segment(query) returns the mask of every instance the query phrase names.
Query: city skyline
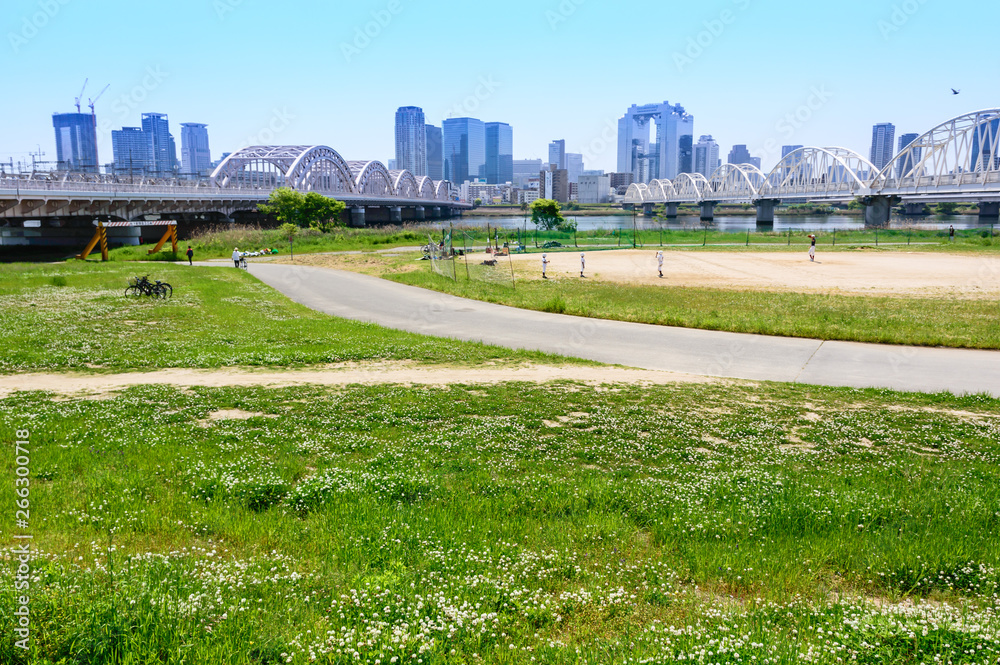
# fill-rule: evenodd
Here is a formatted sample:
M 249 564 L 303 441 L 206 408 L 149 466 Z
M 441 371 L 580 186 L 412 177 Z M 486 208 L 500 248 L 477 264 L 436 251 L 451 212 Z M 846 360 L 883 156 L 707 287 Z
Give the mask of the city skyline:
M 957 114 L 997 105 L 993 94 L 1000 75 L 990 69 L 968 70 L 956 54 L 904 49 L 907 45 L 961 37 L 967 30 L 964 17 L 973 13 L 985 22 L 1000 15 L 999 8 L 958 1 L 946 7 L 915 1 L 911 5 L 852 1 L 836 6 L 779 6 L 747 0 L 674 8 L 648 3 L 627 12 L 611 11 L 611 4 L 575 2 L 539 4 L 516 1 L 503 16 L 447 2 L 426 17 L 406 5 L 371 2 L 348 7 L 309 7 L 307 22 L 302 11 L 235 0 L 180 0 L 166 12 L 113 0 L 96 7 L 61 3 L 40 21 L 38 1 L 11 0 L 5 12 L 3 58 L 11 88 L 33 91 L 8 109 L 0 133 L 0 158 L 30 161 L 30 153 L 44 152 L 43 161 L 56 161 L 50 115 L 69 112 L 85 78 L 91 79 L 84 101 L 109 82 L 111 86 L 97 104 L 99 162 L 111 162 L 111 130 L 132 125 L 141 113 L 159 110 L 178 122 L 198 121 L 213 126 L 213 159 L 251 143 L 328 144 L 349 159 L 390 159 L 394 153 L 391 125 L 398 106 L 421 106 L 430 125 L 452 117 L 500 118 L 517 129 L 513 152 L 517 159 L 543 158 L 553 136 L 567 139 L 567 152 L 583 153 L 587 167 L 616 172 L 615 126 L 624 108 L 664 98 L 681 103 L 698 121 L 697 132 L 713 136 L 724 150 L 744 142 L 767 170 L 779 160 L 781 144 L 841 145 L 867 156 L 872 125 L 887 120 L 909 132 L 923 132 Z M 314 39 L 332 65 L 319 71 L 263 61 L 247 69 L 205 66 L 211 59 L 198 49 L 175 48 L 170 34 L 211 41 L 216 52 L 264 38 L 288 52 Z M 847 50 L 828 64 L 814 58 L 784 59 L 774 84 L 765 86 L 743 69 L 779 56 L 789 48 L 783 39 L 768 39 L 769 34 L 790 34 L 808 28 L 811 40 L 837 45 L 845 33 L 864 43 L 863 57 Z M 637 14 L 647 23 L 667 25 L 655 44 L 632 43 L 645 67 L 627 68 L 601 63 L 596 73 L 583 58 L 583 47 L 635 28 Z M 520 53 L 520 42 L 546 43 L 566 56 L 558 88 L 509 73 L 534 66 L 534 55 Z M 448 77 L 419 77 L 415 65 L 445 62 L 459 48 L 486 52 L 506 50 L 511 62 L 486 60 L 458 68 Z M 873 60 L 902 65 L 902 51 L 908 52 L 906 67 L 890 67 L 892 86 L 919 91 L 921 103 L 906 95 L 870 95 L 860 81 Z M 569 114 L 558 96 L 568 89 L 595 92 Z M 449 39 L 407 39 L 432 25 Z M 101 43 L 114 43 L 131 57 L 110 58 Z M 89 37 L 74 52 L 67 63 L 65 43 L 79 44 L 81 33 Z M 145 28 L 122 31 L 121 16 Z M 365 93 L 359 102 L 346 102 L 352 90 Z M 480 29 L 486 15 L 497 30 Z M 648 68 L 656 67 L 664 76 L 649 77 Z M 377 73 L 381 85 L 369 85 Z

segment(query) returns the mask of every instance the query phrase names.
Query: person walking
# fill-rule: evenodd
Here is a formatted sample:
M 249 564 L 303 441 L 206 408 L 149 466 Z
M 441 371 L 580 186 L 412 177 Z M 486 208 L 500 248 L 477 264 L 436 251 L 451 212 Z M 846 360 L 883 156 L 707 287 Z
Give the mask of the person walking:
M 812 234 L 808 236 L 811 240 L 811 244 L 810 246 L 809 253 L 810 261 L 815 261 L 816 241 L 816 236 Z
M 186 255 L 189 261 L 189 265 L 193 265 L 192 261 L 194 252 L 190 245 L 187 248 Z
M 585 267 L 585 257 L 584 253 L 580 253 L 581 269 L 580 276 L 581 278 L 585 277 L 584 273 Z
M 661 278 L 664 276 L 662 271 L 664 259 L 662 250 L 656 253 L 656 258 L 658 266 L 659 277 Z
M 236 268 L 240 268 L 240 262 L 241 256 L 238 248 L 234 248 L 234 250 L 231 257 L 234 262 Z
M 949 230 L 949 242 L 953 242 L 955 234 L 955 230 L 953 225 L 950 225 Z
M 541 263 L 542 261 L 542 275 L 543 279 L 547 279 L 546 270 L 547 272 L 547 266 L 549 262 L 547 258 L 547 253 L 543 253 Z

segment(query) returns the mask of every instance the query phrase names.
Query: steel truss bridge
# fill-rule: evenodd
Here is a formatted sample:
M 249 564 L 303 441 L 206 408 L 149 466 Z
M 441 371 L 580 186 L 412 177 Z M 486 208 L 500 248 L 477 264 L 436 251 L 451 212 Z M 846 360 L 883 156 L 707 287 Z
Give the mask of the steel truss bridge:
M 722 203 L 755 204 L 759 222 L 773 222 L 775 207 L 782 202 L 847 203 L 858 199 L 866 205 L 866 223 L 883 224 L 888 221 L 892 206 L 900 203 L 921 208 L 926 203 L 953 202 L 971 202 L 979 204 L 981 216 L 998 216 L 1000 207 L 1000 109 L 990 109 L 959 116 L 937 126 L 915 140 L 880 170 L 864 157 L 846 148 L 832 147 L 805 147 L 788 154 L 767 175 L 751 164 L 723 164 L 708 179 L 701 174 L 681 174 L 673 180 L 654 180 L 647 184 L 631 184 L 626 194 L 625 203 L 643 207 L 645 214 L 651 215 L 655 204 L 665 204 L 667 216 L 676 216 L 678 204 L 700 204 L 702 219 L 712 219 L 714 205 Z
M 472 207 L 450 199 L 450 182 L 415 176 L 407 170 L 389 170 L 379 161 L 346 161 L 329 146 L 292 146 L 255 146 L 242 149 L 228 156 L 207 181 L 196 181 L 74 173 L 34 174 L 29 177 L 0 176 L 0 217 L 12 219 L 83 217 L 89 220 L 96 217 L 113 218 L 129 221 L 162 216 L 218 214 L 231 218 L 241 212 L 256 213 L 258 204 L 265 202 L 276 187 L 287 187 L 304 192 L 317 192 L 343 201 L 349 207 L 352 225 L 364 226 L 367 212 L 381 221 L 400 221 L 404 218 L 419 220 L 452 216 L 453 212 Z

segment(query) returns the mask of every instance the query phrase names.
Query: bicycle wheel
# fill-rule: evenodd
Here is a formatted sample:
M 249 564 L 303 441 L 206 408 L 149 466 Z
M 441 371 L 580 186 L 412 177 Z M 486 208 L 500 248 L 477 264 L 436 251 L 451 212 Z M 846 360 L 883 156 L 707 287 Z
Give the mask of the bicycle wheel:
M 156 298 L 161 298 L 161 299 L 166 297 L 166 289 L 160 284 L 156 284 L 152 286 L 151 295 Z
M 131 297 L 139 297 L 142 293 L 138 286 L 129 286 L 125 291 L 125 295 Z
M 168 298 L 172 298 L 172 287 L 169 283 L 163 282 L 159 284 L 161 288 L 164 289 L 165 293 L 162 297 Z

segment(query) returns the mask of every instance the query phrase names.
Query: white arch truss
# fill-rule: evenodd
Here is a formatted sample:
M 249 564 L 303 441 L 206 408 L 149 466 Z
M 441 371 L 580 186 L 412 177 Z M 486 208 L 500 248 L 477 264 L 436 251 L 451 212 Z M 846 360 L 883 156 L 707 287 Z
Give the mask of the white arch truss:
M 675 202 L 699 202 L 705 200 L 707 193 L 711 190 L 709 182 L 702 173 L 680 173 L 672 182 L 675 194 Z
M 435 183 L 435 200 L 440 201 L 450 201 L 450 182 L 446 180 L 442 180 Z
M 628 204 L 643 204 L 650 201 L 651 197 L 648 185 L 641 183 L 631 183 L 626 192 L 624 202 Z
M 837 147 L 805 147 L 790 153 L 780 161 L 767 176 L 759 190 L 758 196 L 763 199 L 801 198 L 810 199 L 849 199 L 856 196 L 866 195 L 871 192 L 871 181 L 878 171 L 870 161 L 849 149 Z
M 974 189 L 992 192 L 1000 191 L 1000 107 L 973 112 L 955 117 L 937 126 L 918 138 L 905 148 L 878 174 L 872 186 L 887 193 L 908 195 L 947 192 L 952 194 Z
M 416 179 L 417 184 L 418 198 L 422 199 L 431 200 L 435 199 L 435 192 L 433 180 L 428 176 L 422 176 Z
M 384 165 L 376 161 L 352 161 L 347 162 L 354 176 L 354 190 L 356 194 L 386 197 L 394 196 L 394 189 L 391 175 Z
M 412 199 L 418 198 L 419 192 L 419 188 L 416 179 L 410 171 L 406 170 L 394 170 L 389 172 L 393 185 L 393 190 L 396 196 L 403 198 Z
M 291 188 L 301 191 L 316 191 L 322 193 L 350 193 L 354 192 L 352 173 L 346 161 L 334 150 L 325 146 L 312 146 L 301 154 L 292 164 L 286 174 L 286 180 Z
M 717 200 L 731 202 L 752 202 L 758 198 L 759 191 L 767 177 L 754 164 L 722 164 L 712 175 L 706 195 Z

